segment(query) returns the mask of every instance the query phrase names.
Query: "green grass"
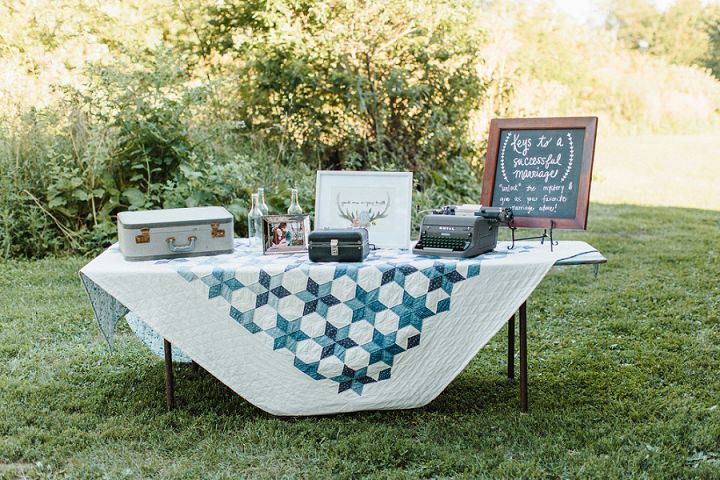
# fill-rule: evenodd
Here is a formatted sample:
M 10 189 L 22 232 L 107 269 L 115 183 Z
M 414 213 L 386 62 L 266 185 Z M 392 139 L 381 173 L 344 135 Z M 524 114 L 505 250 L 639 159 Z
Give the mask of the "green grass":
M 593 174 L 592 197 L 594 201 L 613 204 L 628 203 L 651 206 L 668 206 L 720 210 L 720 164 L 717 153 L 720 149 L 720 131 L 681 136 L 661 135 L 617 136 L 604 134 L 601 126 L 598 136 Z
M 516 387 L 505 380 L 506 335 L 503 329 L 433 403 L 422 409 L 286 419 L 272 417 L 249 404 L 203 371 L 195 378 L 187 366 L 177 366 L 177 410 L 167 413 L 163 407 L 163 365 L 137 341 L 126 326 L 119 331 L 116 354 L 109 356 L 76 273 L 87 259 L 77 258 L 0 262 L 0 474 L 5 477 L 138 478 L 233 478 L 237 477 L 370 478 L 464 477 L 484 478 L 720 478 L 720 320 L 720 213 L 711 211 L 592 204 L 588 233 L 563 233 L 562 238 L 584 239 L 602 251 L 609 260 L 595 280 L 591 267 L 554 268 L 529 301 L 530 413 L 519 414 Z

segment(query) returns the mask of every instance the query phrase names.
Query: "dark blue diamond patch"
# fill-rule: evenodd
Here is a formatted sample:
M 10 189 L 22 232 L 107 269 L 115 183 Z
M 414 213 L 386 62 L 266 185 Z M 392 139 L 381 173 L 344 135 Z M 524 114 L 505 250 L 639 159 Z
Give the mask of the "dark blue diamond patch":
M 462 260 L 445 262 L 428 258 L 407 256 L 362 264 L 340 264 L 310 265 L 303 255 L 285 256 L 278 268 L 269 268 L 272 258 L 262 264 L 263 257 L 251 256 L 244 268 L 251 266 L 256 270 L 240 270 L 236 263 L 206 262 L 195 267 L 178 264 L 177 271 L 187 282 L 206 287 L 208 299 L 222 298 L 230 305 L 229 316 L 252 334 L 269 336 L 274 350 L 288 351 L 292 356 L 293 366 L 315 380 L 328 380 L 338 383 L 338 394 L 349 390 L 361 396 L 366 385 L 390 379 L 393 365 L 397 357 L 407 350 L 420 346 L 425 322 L 437 314 L 450 311 L 452 288 L 459 283 L 480 274 L 480 263 Z M 326 269 L 334 269 L 331 276 Z M 236 259 L 245 258 L 235 254 Z

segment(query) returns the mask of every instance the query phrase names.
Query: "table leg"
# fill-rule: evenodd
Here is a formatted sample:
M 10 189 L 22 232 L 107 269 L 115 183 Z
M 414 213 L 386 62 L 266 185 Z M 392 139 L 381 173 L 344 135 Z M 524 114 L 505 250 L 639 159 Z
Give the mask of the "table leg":
M 520 306 L 519 313 L 519 334 L 520 378 L 520 409 L 523 413 L 528 411 L 528 400 L 527 377 L 527 340 L 526 336 L 527 302 L 525 302 Z
M 166 406 L 168 410 L 172 410 L 175 406 L 174 395 L 174 379 L 172 361 L 172 347 L 170 342 L 164 339 L 165 372 L 165 388 Z
M 508 345 L 507 368 L 507 376 L 510 381 L 514 381 L 514 371 L 515 363 L 514 365 L 515 345 L 515 314 L 513 314 L 508 321 Z

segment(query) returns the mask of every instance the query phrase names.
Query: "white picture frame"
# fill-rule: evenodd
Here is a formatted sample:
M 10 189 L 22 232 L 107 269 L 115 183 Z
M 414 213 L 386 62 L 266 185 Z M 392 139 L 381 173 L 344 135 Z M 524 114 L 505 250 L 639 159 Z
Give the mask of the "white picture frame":
M 412 172 L 348 171 L 322 171 L 317 171 L 315 203 L 315 229 L 364 227 L 368 230 L 369 242 L 379 248 L 391 248 L 406 249 L 410 247 L 411 237 L 412 191 Z

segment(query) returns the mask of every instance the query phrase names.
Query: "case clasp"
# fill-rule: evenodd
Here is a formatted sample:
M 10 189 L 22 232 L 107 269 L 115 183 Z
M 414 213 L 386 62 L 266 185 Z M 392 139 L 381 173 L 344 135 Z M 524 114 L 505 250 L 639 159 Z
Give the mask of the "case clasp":
M 338 239 L 331 239 L 330 242 L 330 252 L 331 256 L 337 256 L 339 255 L 338 244 Z
M 148 228 L 142 228 L 140 231 L 140 235 L 136 235 L 135 238 L 135 242 L 138 244 L 149 243 L 150 241 L 150 229 Z
M 212 223 L 211 226 L 212 231 L 211 233 L 211 237 L 214 238 L 221 238 L 225 237 L 225 230 L 219 228 L 219 223 Z

